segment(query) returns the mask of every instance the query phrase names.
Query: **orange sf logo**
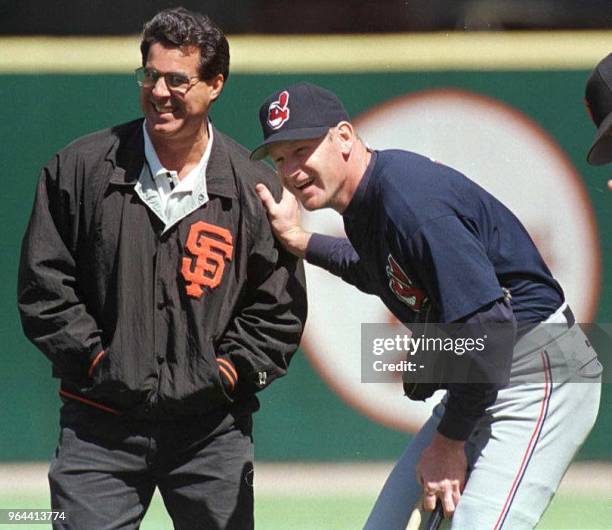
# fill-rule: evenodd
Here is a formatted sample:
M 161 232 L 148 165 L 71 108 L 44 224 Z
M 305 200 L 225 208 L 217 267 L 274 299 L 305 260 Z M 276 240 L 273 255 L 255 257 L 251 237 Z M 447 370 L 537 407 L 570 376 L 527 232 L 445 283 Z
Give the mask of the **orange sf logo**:
M 204 292 L 204 286 L 213 289 L 219 285 L 225 268 L 225 260 L 230 261 L 233 256 L 233 239 L 231 234 L 227 229 L 206 223 L 200 220 L 192 225 L 186 242 L 186 248 L 195 258 L 183 257 L 181 272 L 187 283 L 186 291 L 189 296 L 196 298 L 200 298 Z

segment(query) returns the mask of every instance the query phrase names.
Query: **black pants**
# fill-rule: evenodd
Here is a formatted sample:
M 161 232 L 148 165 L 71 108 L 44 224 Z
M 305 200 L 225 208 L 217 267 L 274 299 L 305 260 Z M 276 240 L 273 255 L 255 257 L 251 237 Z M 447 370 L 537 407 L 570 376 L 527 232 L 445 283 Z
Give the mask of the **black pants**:
M 237 416 L 226 411 L 199 417 L 192 417 L 171 421 L 148 422 L 119 417 L 76 403 L 68 402 L 62 407 L 60 419 L 61 432 L 58 446 L 49 471 L 52 510 L 64 510 L 67 518 L 54 524 L 55 529 L 88 530 L 135 529 L 139 527 L 157 486 L 177 530 L 248 530 L 253 528 L 253 451 L 251 414 L 245 413 Z

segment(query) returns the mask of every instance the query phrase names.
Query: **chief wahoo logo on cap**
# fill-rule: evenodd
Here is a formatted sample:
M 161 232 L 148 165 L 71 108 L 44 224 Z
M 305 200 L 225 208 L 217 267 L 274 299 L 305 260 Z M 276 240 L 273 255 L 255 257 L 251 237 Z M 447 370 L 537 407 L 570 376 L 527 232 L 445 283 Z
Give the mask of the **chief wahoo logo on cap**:
M 289 94 L 286 90 L 279 94 L 278 100 L 272 102 L 269 107 L 268 118 L 268 125 L 274 130 L 278 129 L 289 119 L 290 111 L 288 107 Z

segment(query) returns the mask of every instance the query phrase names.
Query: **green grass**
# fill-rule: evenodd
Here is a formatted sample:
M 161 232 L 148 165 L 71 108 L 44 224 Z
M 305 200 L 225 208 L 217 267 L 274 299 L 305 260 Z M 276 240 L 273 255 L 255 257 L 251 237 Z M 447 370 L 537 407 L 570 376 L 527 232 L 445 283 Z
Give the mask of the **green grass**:
M 560 495 L 556 496 L 537 528 L 551 530 L 555 529 L 564 530 L 600 530 L 604 529 L 608 530 L 612 528 L 612 498 L 593 494 L 592 496 L 580 495 Z M 595 480 L 593 484 L 594 490 L 596 486 Z
M 275 496 L 259 495 L 256 500 L 256 530 L 359 530 L 363 525 L 374 499 L 369 496 L 323 496 L 319 497 Z M 608 497 L 558 495 L 555 499 L 538 527 L 539 530 L 612 530 L 612 499 Z M 172 525 L 160 497 L 156 495 L 141 527 L 142 530 L 172 530 Z M 47 494 L 16 495 L 4 494 L 0 500 L 0 508 L 32 508 L 41 509 L 48 506 Z M 2 525 L 2 529 L 31 530 L 40 530 L 44 525 L 21 525 Z

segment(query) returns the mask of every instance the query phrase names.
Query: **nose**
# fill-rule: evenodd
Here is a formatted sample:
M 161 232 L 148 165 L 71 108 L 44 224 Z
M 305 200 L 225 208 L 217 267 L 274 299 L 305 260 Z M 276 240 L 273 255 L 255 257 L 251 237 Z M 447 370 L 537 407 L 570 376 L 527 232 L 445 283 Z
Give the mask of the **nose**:
M 277 168 L 284 182 L 290 183 L 296 179 L 300 172 L 300 165 L 295 161 L 288 157 L 283 161 L 281 168 Z
M 164 77 L 160 76 L 157 80 L 153 86 L 152 91 L 153 96 L 158 97 L 170 97 L 170 92 L 168 88 Z

